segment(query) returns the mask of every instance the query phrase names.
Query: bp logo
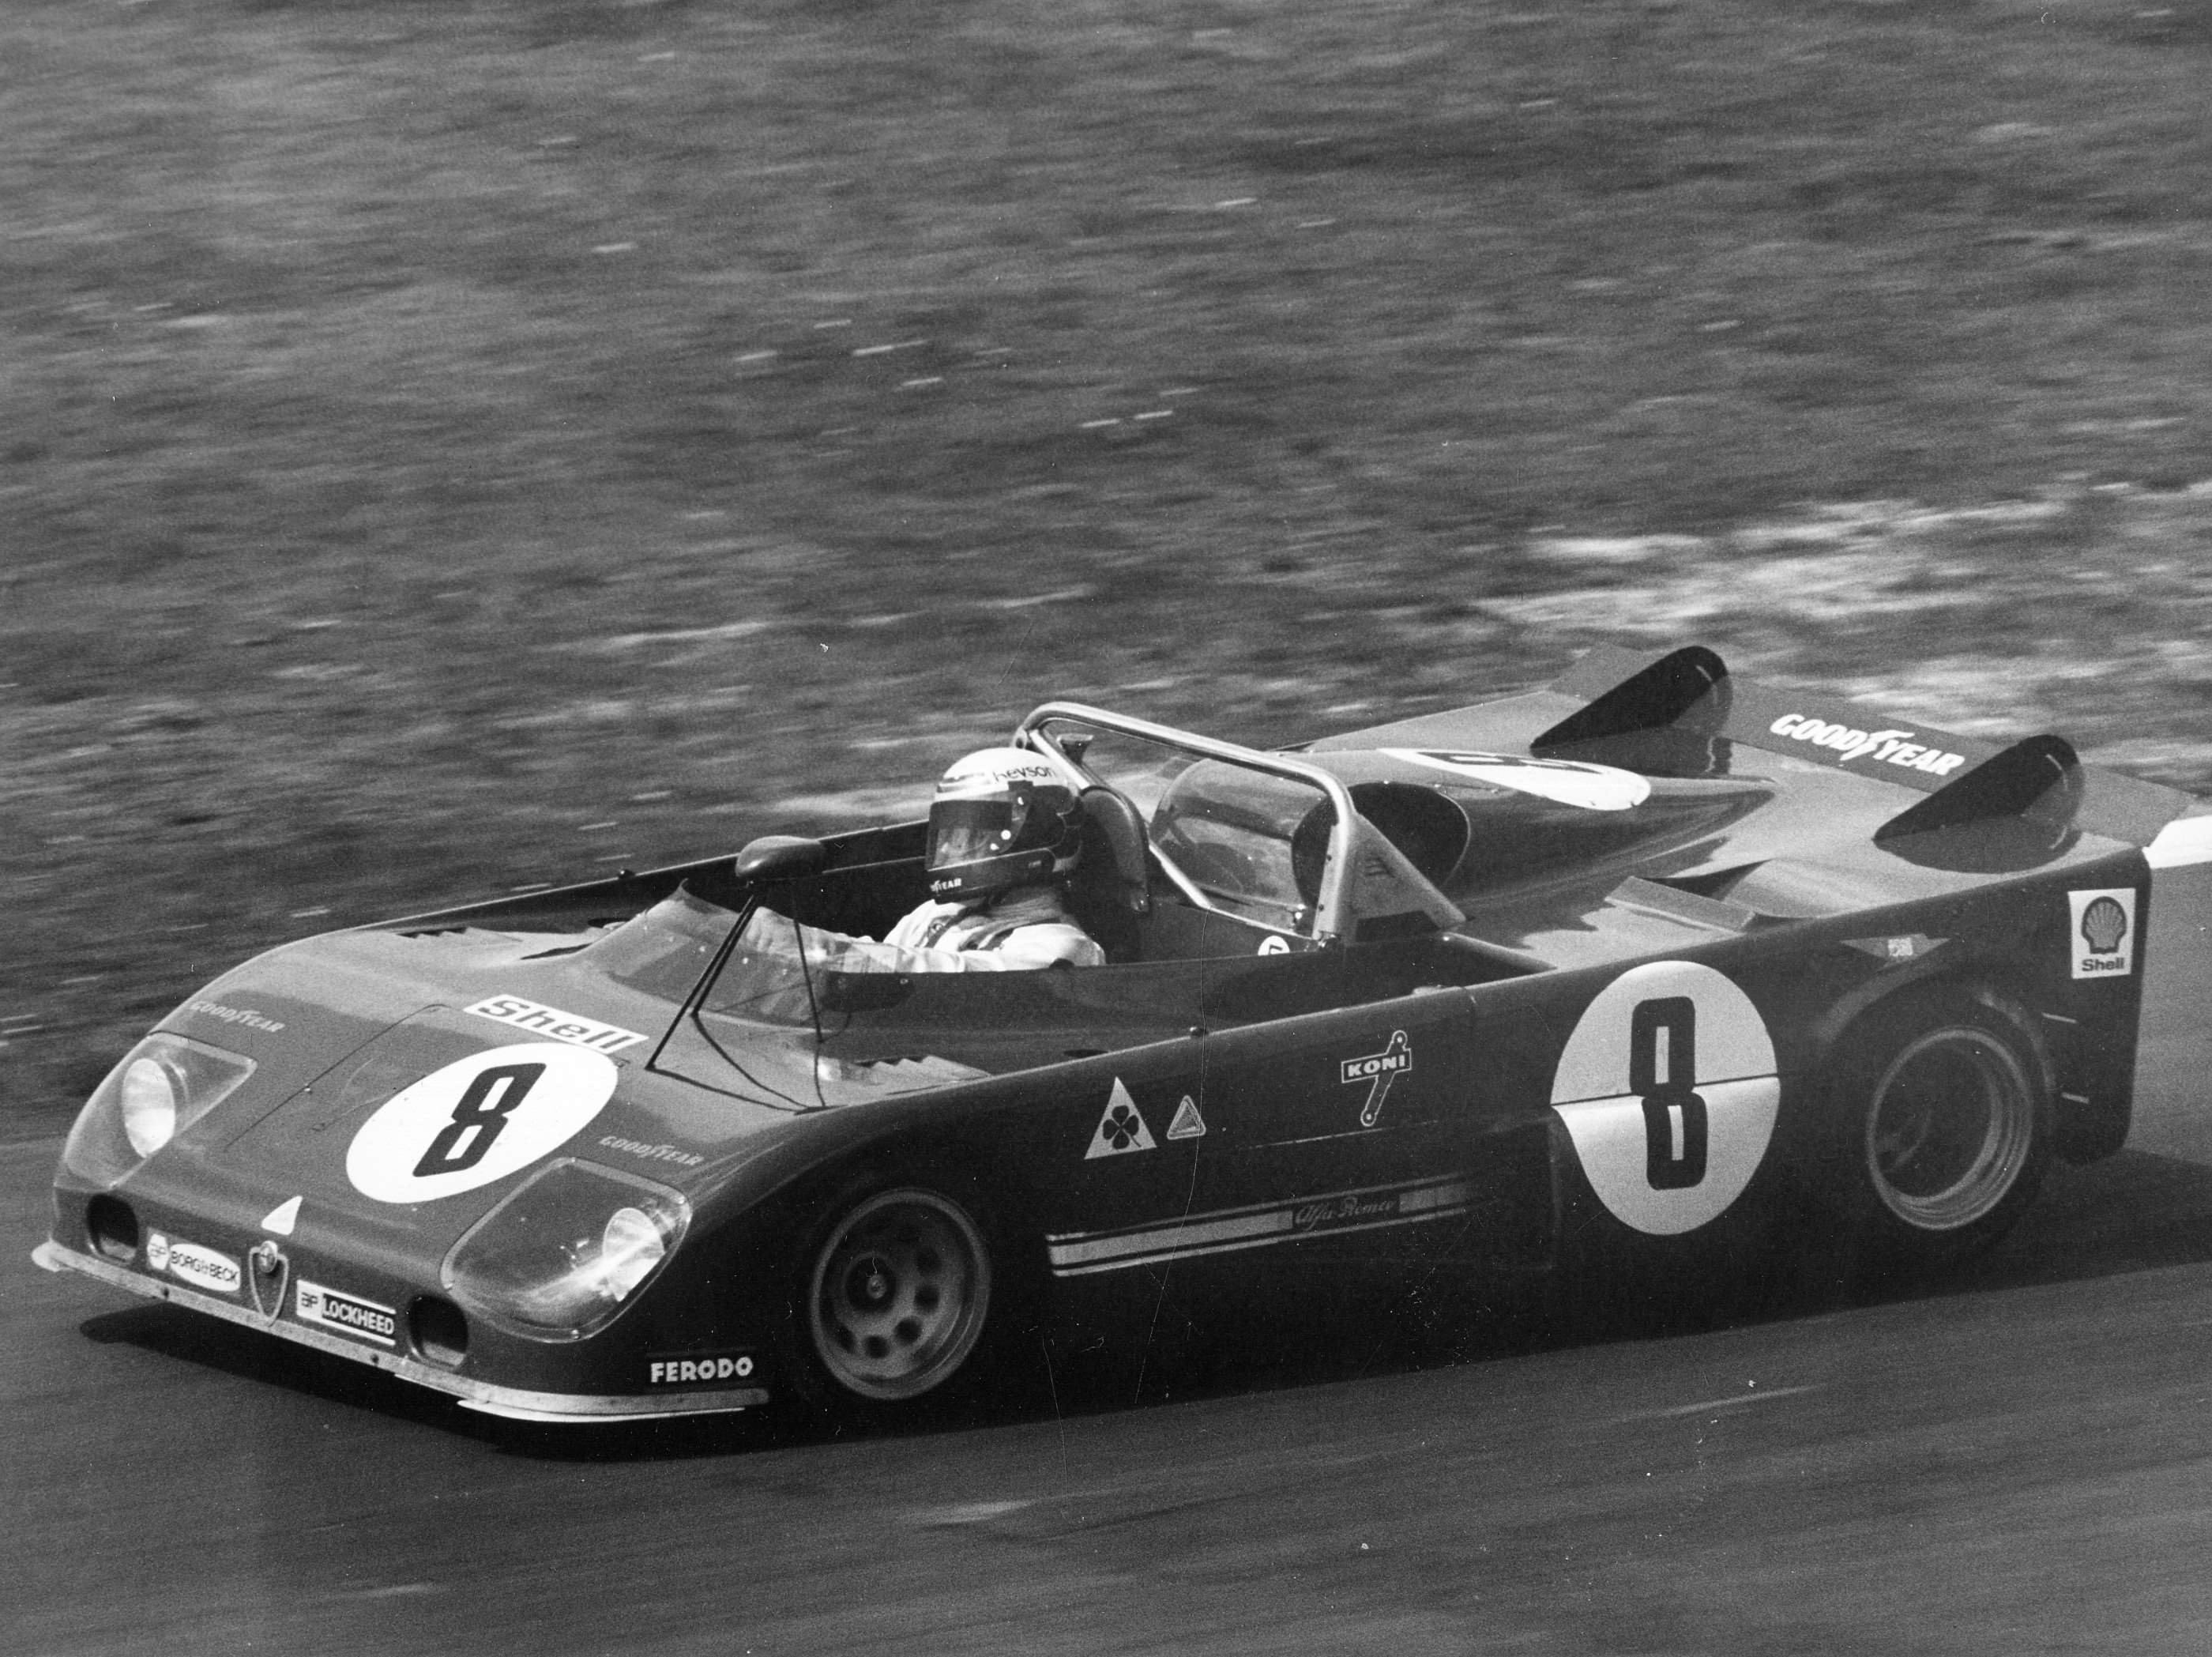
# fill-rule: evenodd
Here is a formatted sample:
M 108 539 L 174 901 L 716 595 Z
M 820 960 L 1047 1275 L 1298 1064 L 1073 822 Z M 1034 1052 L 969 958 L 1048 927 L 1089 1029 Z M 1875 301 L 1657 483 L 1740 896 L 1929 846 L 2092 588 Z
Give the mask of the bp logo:
M 1617 1220 L 1653 1236 L 1680 1234 L 1715 1220 L 1741 1194 L 1762 1161 L 1773 1133 L 1780 1087 L 1770 1034 L 1749 998 L 1721 972 L 1691 962 L 1658 962 L 1631 969 L 1608 985 L 1585 1010 L 1561 1054 L 1551 1095 L 1594 1191 Z
M 2070 892 L 2071 978 L 2077 979 L 2127 975 L 2132 972 L 2136 935 L 2136 892 L 2131 888 Z
M 596 1117 L 612 1095 L 618 1073 L 615 1063 L 603 1053 L 556 1040 L 493 1048 L 445 1066 L 400 1091 L 364 1123 L 348 1148 L 345 1172 L 354 1188 L 380 1203 L 410 1203 L 434 1200 L 482 1186 L 537 1161 L 565 1143 Z

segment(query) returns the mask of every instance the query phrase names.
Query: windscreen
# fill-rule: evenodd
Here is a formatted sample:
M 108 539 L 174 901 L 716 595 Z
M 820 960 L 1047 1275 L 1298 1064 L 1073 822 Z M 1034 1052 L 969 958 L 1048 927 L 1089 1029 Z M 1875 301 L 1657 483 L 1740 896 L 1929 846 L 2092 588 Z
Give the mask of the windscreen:
M 679 1004 L 689 997 L 738 918 L 734 911 L 697 898 L 685 886 L 599 937 L 578 955 L 580 963 L 632 989 Z

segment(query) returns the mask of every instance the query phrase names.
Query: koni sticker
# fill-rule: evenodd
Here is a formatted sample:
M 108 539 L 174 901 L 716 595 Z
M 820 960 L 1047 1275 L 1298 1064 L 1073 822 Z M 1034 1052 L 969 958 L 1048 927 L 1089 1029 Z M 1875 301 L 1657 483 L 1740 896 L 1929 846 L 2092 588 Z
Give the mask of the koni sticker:
M 619 1075 L 614 1061 L 600 1052 L 551 1041 L 495 1048 L 448 1064 L 402 1090 L 369 1118 L 354 1136 L 346 1156 L 346 1173 L 355 1188 L 377 1202 L 410 1203 L 435 1200 L 489 1184 L 544 1158 L 591 1123 L 611 1097 Z
M 1551 1097 L 1595 1193 L 1617 1220 L 1648 1235 L 1673 1235 L 1695 1229 L 1718 1217 L 1747 1186 L 1771 1142 L 1778 1106 L 1779 1084 L 1771 1037 L 1753 1003 L 1734 983 L 1712 968 L 1678 960 L 1631 968 L 1603 990 L 1583 1013 L 1561 1054 Z
M 1411 1069 L 1413 1062 L 1408 1039 L 1403 1029 L 1393 1032 L 1382 1051 L 1342 1061 L 1340 1067 L 1340 1084 L 1348 1086 L 1365 1082 L 1369 1087 L 1359 1118 L 1364 1128 L 1376 1126 L 1391 1085 L 1398 1075 Z
M 2132 972 L 2136 942 L 2136 892 L 2131 888 L 2069 892 L 2071 977 L 2075 979 L 2125 976 Z
M 1117 1076 L 1085 1155 L 1085 1161 L 1155 1149 L 1158 1145 L 1124 1083 Z

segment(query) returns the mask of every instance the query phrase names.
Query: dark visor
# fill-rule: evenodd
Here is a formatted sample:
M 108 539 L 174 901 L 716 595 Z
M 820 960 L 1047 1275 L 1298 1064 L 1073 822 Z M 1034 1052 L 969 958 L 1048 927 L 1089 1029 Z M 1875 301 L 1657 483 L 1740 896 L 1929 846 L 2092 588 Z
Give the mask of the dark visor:
M 1011 801 L 1002 797 L 979 801 L 940 801 L 933 805 L 929 819 L 929 843 L 927 863 L 931 869 L 945 868 L 1009 852 L 1015 847 L 1029 809 L 1025 795 Z

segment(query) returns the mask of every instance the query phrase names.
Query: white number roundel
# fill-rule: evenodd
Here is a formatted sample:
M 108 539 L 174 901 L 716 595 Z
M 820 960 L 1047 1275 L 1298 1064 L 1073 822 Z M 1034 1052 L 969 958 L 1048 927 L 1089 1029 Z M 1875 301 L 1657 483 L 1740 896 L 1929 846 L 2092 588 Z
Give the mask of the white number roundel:
M 618 1067 L 605 1054 L 557 1042 L 499 1046 L 447 1065 L 401 1090 L 364 1123 L 347 1149 L 346 1173 L 354 1188 L 376 1201 L 397 1204 L 431 1201 L 487 1185 L 542 1159 L 568 1141 L 598 1114 L 613 1094 Z
M 1715 1220 L 1741 1194 L 1762 1161 L 1772 1135 L 1780 1094 L 1769 1032 L 1749 998 L 1723 974 L 1698 964 L 1657 962 L 1631 969 L 1606 987 L 1585 1010 L 1561 1054 L 1551 1096 L 1593 1190 L 1617 1220 L 1653 1236 L 1680 1234 Z
M 1508 789 L 1589 810 L 1613 812 L 1629 810 L 1649 797 L 1650 783 L 1641 774 L 1588 762 L 1553 760 L 1494 753 L 1390 748 L 1381 751 L 1390 757 L 1438 770 L 1495 788 Z

